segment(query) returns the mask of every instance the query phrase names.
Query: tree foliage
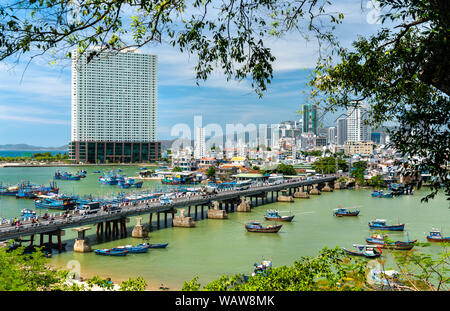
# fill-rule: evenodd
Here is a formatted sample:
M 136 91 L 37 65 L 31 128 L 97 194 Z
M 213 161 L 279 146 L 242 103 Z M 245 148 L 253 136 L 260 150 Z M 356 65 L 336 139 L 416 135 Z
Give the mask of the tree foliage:
M 381 15 L 380 20 L 382 27 L 375 35 L 358 38 L 350 49 L 336 45 L 336 59 L 330 55 L 322 58 L 318 65 L 310 84 L 315 87 L 314 97 L 331 111 L 341 108 L 352 110 L 363 103 L 369 106 L 370 111 L 367 117 L 372 126 L 378 126 L 386 122 L 392 122 L 397 125 L 389 133 L 391 146 L 409 159 L 403 174 L 418 176 L 422 172 L 429 172 L 436 178 L 431 186 L 431 192 L 423 199 L 433 198 L 442 183 L 446 194 L 450 196 L 450 183 L 447 165 L 450 160 L 450 103 L 449 99 L 450 81 L 448 73 L 450 69 L 449 47 L 450 23 L 450 3 L 445 0 L 379 0 Z
M 277 166 L 276 171 L 276 172 L 285 175 L 297 175 L 297 173 L 292 165 L 290 165 L 281 163 Z
M 261 95 L 265 91 L 273 76 L 272 64 L 275 58 L 263 39 L 277 37 L 293 30 L 300 31 L 305 37 L 311 30 L 318 38 L 326 38 L 330 36 L 325 27 L 320 27 L 325 19 L 333 24 L 339 23 L 343 14 L 327 13 L 328 0 L 275 1 L 277 0 L 231 0 L 225 1 L 201 0 L 190 1 L 158 0 L 118 0 L 112 1 L 90 0 L 12 0 L 0 5 L 0 61 L 11 56 L 36 51 L 38 55 L 45 52 L 73 48 L 83 52 L 90 46 L 100 46 L 106 49 L 120 50 L 130 47 L 137 48 L 148 45 L 166 42 L 184 52 L 195 54 L 199 57 L 195 69 L 197 81 L 206 79 L 214 71 L 215 67 L 220 67 L 229 79 L 233 78 L 239 80 L 249 77 L 256 92 Z
M 313 167 L 316 172 L 322 172 L 325 174 L 332 174 L 337 173 L 336 170 L 336 158 L 332 156 L 330 157 L 323 157 L 316 161 L 312 164 Z M 348 170 L 348 166 L 346 161 L 342 159 L 338 158 L 337 161 L 338 166 L 338 170 L 346 171 Z

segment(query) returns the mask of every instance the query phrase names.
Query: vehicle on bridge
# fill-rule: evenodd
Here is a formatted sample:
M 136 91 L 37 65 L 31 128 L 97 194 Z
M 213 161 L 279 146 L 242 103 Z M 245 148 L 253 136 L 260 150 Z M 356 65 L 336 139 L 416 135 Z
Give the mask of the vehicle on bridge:
M 235 185 L 235 190 L 239 191 L 251 189 L 250 188 L 252 184 L 252 181 L 250 180 L 245 180 L 243 181 L 237 181 Z
M 90 202 L 83 204 L 80 208 L 80 213 L 81 215 L 92 214 L 96 213 L 101 210 L 101 207 L 100 202 Z

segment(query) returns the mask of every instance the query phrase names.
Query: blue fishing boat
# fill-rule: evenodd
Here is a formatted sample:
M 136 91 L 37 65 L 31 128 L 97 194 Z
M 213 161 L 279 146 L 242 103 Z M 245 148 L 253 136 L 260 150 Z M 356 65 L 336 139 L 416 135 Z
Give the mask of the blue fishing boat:
M 428 241 L 433 242 L 450 242 L 450 236 L 444 237 L 441 233 L 441 231 L 436 229 L 432 229 L 427 237 L 426 237 Z
M 252 232 L 271 233 L 276 233 L 281 229 L 282 225 L 283 224 L 275 225 L 263 226 L 261 223 L 257 222 L 250 222 L 246 224 L 245 223 L 245 227 L 248 232 Z
M 169 243 L 158 243 L 154 244 L 148 243 L 141 243 L 136 245 L 138 246 L 137 247 L 155 248 L 166 248 L 168 244 Z
M 254 270 L 252 274 L 251 275 L 245 274 L 240 274 L 243 276 L 244 282 L 246 282 L 251 278 L 249 277 L 262 276 L 267 276 L 269 272 L 269 268 L 273 267 L 272 266 L 272 261 L 266 260 L 264 260 L 259 263 L 255 263 L 254 266 Z
M 14 196 L 18 193 L 19 189 L 19 186 L 13 186 L 1 185 L 0 188 L 0 195 Z
M 295 216 L 296 215 L 284 216 L 280 215 L 278 210 L 267 210 L 264 216 L 265 219 L 267 220 L 278 221 L 287 222 L 291 222 Z
M 378 247 L 370 245 L 365 245 L 353 244 L 353 247 L 357 249 L 356 250 L 352 250 L 344 248 L 341 248 L 348 254 L 358 256 L 362 256 L 368 258 L 373 258 L 380 257 L 382 253 L 381 249 Z
M 71 175 L 73 174 L 66 172 L 62 172 L 58 171 L 56 172 L 55 173 L 54 178 L 60 180 L 79 180 L 81 179 L 81 175 L 77 174 L 78 175 Z
M 333 210 L 333 215 L 338 217 L 345 216 L 357 216 L 360 212 L 360 211 L 356 209 L 342 208 L 339 205 L 339 208 Z
M 97 249 L 93 251 L 96 255 L 111 256 L 125 256 L 129 253 L 128 252 L 127 250 L 122 250 L 104 249 Z
M 126 178 L 123 179 L 118 181 L 118 186 L 122 188 L 141 188 L 143 184 L 143 181 L 135 181 L 135 179 L 126 177 Z
M 112 250 L 118 251 L 125 250 L 129 252 L 127 253 L 145 253 L 147 252 L 149 248 L 147 247 L 136 245 L 138 246 L 127 245 L 125 246 L 120 246 L 112 248 Z
M 386 224 L 386 220 L 382 219 L 377 219 L 370 221 L 368 224 L 370 229 L 384 230 L 395 231 L 403 231 L 404 229 L 405 224 L 388 225 Z
M 92 172 L 94 173 L 100 173 L 100 171 L 98 170 L 96 171 Z
M 40 195 L 35 200 L 35 204 L 36 208 L 52 209 L 65 210 L 70 209 L 74 209 L 76 205 L 76 198 L 63 196 L 56 196 Z
M 398 241 L 388 242 L 386 241 L 387 237 L 387 235 L 375 234 L 370 237 L 365 239 L 368 244 L 376 245 L 380 247 L 381 248 L 385 248 L 399 250 L 411 250 L 414 246 L 417 241 L 418 240 L 408 241 Z
M 386 193 L 383 192 L 383 190 L 374 190 L 371 195 L 373 196 L 371 197 L 378 197 L 387 198 L 391 198 L 393 197 L 393 193 L 392 192 Z

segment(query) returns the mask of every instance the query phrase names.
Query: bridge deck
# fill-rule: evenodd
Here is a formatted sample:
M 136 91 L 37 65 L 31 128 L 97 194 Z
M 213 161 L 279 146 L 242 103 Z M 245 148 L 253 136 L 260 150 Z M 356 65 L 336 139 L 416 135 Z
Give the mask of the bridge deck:
M 334 181 L 338 178 L 336 176 L 306 180 L 294 179 L 278 184 L 272 184 L 252 185 L 250 189 L 246 190 L 220 190 L 217 194 L 188 196 L 173 199 L 172 203 L 163 205 L 159 201 L 148 203 L 137 203 L 123 207 L 119 210 L 113 211 L 100 211 L 94 214 L 84 215 L 73 215 L 69 218 L 56 217 L 53 221 L 45 220 L 41 220 L 37 225 L 27 221 L 18 227 L 7 225 L 0 225 L 0 240 L 7 240 L 17 238 L 24 236 L 38 234 L 63 229 L 82 226 L 104 222 L 117 220 L 123 218 L 158 212 L 166 212 L 189 206 L 208 204 L 213 201 L 222 201 L 244 196 L 245 197 L 260 194 L 266 192 L 279 191 L 283 189 L 294 188 L 304 186 L 308 186 L 321 183 Z

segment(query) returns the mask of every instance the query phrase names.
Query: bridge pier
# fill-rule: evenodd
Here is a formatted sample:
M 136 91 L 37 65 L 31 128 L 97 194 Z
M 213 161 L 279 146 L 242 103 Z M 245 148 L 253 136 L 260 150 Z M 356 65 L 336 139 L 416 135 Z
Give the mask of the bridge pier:
M 134 238 L 144 238 L 148 237 L 148 234 L 147 229 L 146 231 L 143 225 L 141 225 L 141 223 L 142 217 L 138 217 L 136 218 L 137 224 L 134 226 L 131 237 L 132 236 Z
M 78 236 L 76 240 L 75 241 L 74 248 L 74 252 L 78 252 L 83 253 L 92 251 L 91 250 L 91 248 L 89 240 L 85 235 L 85 231 L 92 229 L 89 227 L 83 227 L 79 228 L 72 229 L 72 230 L 78 232 Z

